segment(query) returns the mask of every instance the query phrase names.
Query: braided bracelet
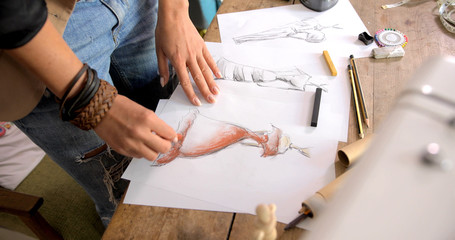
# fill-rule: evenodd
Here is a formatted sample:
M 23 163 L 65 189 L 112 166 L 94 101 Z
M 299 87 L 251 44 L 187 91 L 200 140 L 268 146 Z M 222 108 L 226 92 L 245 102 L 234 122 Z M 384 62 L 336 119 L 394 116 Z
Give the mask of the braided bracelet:
M 83 130 L 89 130 L 95 128 L 99 124 L 111 107 L 116 96 L 117 96 L 117 89 L 105 81 L 101 79 L 100 86 L 94 96 L 90 101 L 88 105 L 81 109 L 76 111 L 78 113 L 76 117 L 69 121 L 74 125 Z

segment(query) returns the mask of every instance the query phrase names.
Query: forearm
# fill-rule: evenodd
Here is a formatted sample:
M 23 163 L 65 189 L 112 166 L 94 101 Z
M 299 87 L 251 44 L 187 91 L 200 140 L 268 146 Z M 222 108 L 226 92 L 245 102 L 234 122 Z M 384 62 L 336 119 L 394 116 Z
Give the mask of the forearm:
M 57 97 L 61 98 L 68 87 L 70 82 L 75 76 L 78 71 L 82 68 L 82 63 L 68 46 L 49 20 L 48 19 L 36 36 L 23 46 L 13 49 L 5 50 L 5 53 L 11 56 L 37 76 Z M 70 98 L 75 95 L 82 86 L 83 88 L 83 81 L 78 81 L 71 91 L 69 95 Z M 80 79 L 84 79 L 84 76 Z

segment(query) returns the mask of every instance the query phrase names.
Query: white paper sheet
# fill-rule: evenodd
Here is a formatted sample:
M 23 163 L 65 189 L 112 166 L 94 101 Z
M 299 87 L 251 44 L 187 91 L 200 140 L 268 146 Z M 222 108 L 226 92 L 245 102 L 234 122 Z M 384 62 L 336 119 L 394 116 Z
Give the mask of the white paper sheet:
M 151 186 L 141 182 L 131 181 L 124 199 L 123 203 L 129 204 L 164 207 L 175 208 L 189 209 L 200 210 L 213 211 L 228 212 L 242 212 L 239 210 L 233 209 L 210 202 L 204 201 L 166 190 L 159 188 Z
M 254 209 L 258 203 L 274 203 L 278 205 L 277 214 L 278 220 L 285 223 L 293 219 L 300 203 L 334 178 L 334 171 L 332 167 L 338 140 L 323 138 L 338 129 L 331 120 L 337 119 L 336 115 L 325 117 L 321 116 L 320 127 L 315 128 L 292 124 L 293 119 L 299 119 L 298 116 L 284 119 L 282 115 L 267 111 L 257 111 L 258 107 L 265 106 L 280 110 L 284 109 L 283 104 L 260 99 L 242 98 L 225 90 L 214 105 L 206 104 L 198 108 L 202 118 L 220 119 L 224 122 L 235 124 L 254 131 L 271 129 L 273 125 L 281 129 L 297 147 L 309 147 L 311 158 L 306 157 L 294 149 L 290 149 L 282 154 L 268 157 L 261 157 L 263 150 L 257 147 L 246 146 L 238 143 L 234 144 L 212 154 L 195 158 L 178 158 L 164 166 L 152 167 L 150 161 L 135 159 L 128 168 L 123 177 L 137 182 L 182 195 L 184 199 L 188 197 L 222 206 L 219 211 L 226 211 L 226 208 L 254 214 Z M 160 117 L 176 129 L 183 116 L 194 108 L 185 97 L 182 89 L 178 87 L 172 98 L 167 103 Z M 176 199 L 177 203 L 166 204 L 169 198 L 159 200 L 161 206 L 169 205 L 176 207 L 181 198 Z M 150 191 L 150 197 L 147 193 L 135 194 L 140 198 L 156 198 L 158 194 L 154 194 Z M 233 82 L 226 81 L 220 84 L 224 89 Z M 204 208 L 198 203 L 192 203 L 196 209 Z M 133 200 L 128 201 L 145 204 L 141 199 Z M 216 210 L 209 203 L 208 210 Z M 192 208 L 190 203 L 182 206 Z M 145 186 L 142 191 L 149 192 Z M 202 129 L 200 137 L 205 134 Z
M 226 207 L 253 214 L 256 206 L 261 203 L 277 203 L 277 220 L 286 223 L 292 220 L 296 215 L 302 201 L 310 196 L 329 182 L 334 179 L 333 154 L 336 150 L 336 142 L 333 142 L 330 147 L 317 151 L 313 147 L 314 163 L 309 163 L 296 155 L 290 157 L 286 161 L 280 158 L 264 159 L 254 159 L 257 154 L 242 154 L 236 149 L 229 149 L 224 153 L 232 155 L 232 159 L 209 158 L 201 159 L 177 159 L 180 160 L 161 167 L 150 167 L 150 162 L 143 160 L 134 160 L 129 168 L 134 176 L 147 176 L 146 179 L 132 179 L 136 181 L 162 189 L 185 196 L 177 198 L 174 196 L 170 199 L 145 187 L 141 194 L 135 196 L 137 200 L 128 203 L 149 204 L 144 199 L 156 200 L 153 205 L 168 207 L 173 207 L 223 211 L 227 211 Z M 198 204 L 186 202 L 187 197 L 215 204 Z M 130 190 L 126 195 L 130 198 Z
M 328 50 L 332 58 L 341 57 L 348 57 L 352 54 L 356 57 L 368 57 L 372 49 L 377 47 L 376 43 L 366 45 L 358 39 L 358 35 L 363 32 L 369 32 L 364 24 L 348 0 L 339 0 L 337 4 L 332 8 L 323 12 L 316 12 L 305 7 L 301 4 L 247 11 L 217 15 L 218 22 L 220 33 L 222 43 L 236 44 L 235 39 L 238 45 L 278 47 L 282 48 L 303 49 L 309 53 L 315 53 L 322 54 L 322 50 Z
M 311 77 L 307 81 L 305 91 L 310 92 L 315 92 L 315 86 L 311 84 L 326 84 L 322 86 L 328 91 L 323 91 L 322 100 L 326 106 L 320 111 L 329 111 L 341 117 L 339 126 L 340 128 L 338 140 L 346 142 L 347 140 L 351 96 L 350 83 L 347 72 L 348 57 L 344 57 L 332 59 L 338 71 L 338 76 L 331 76 L 328 66 L 323 57 L 322 53 L 309 53 L 304 49 L 276 48 L 269 48 L 249 46 L 239 46 L 207 42 L 207 46 L 216 62 L 220 62 L 220 58 L 223 62 L 229 61 L 230 65 L 236 64 L 240 66 L 236 69 L 225 64 L 217 64 L 224 76 L 227 69 L 229 77 L 235 72 L 236 79 L 242 73 L 250 79 L 252 75 L 257 74 L 257 69 L 266 71 L 268 73 L 258 73 L 268 77 L 270 73 L 279 75 L 296 70 L 302 74 L 295 77 L 300 79 L 302 75 Z M 277 87 L 279 88 L 259 86 L 253 82 L 240 82 L 237 79 L 235 83 L 244 86 L 231 91 L 228 87 L 226 90 L 221 87 L 221 92 L 227 91 L 231 94 L 236 94 L 240 97 L 247 96 L 270 100 L 275 102 L 284 103 L 290 108 L 283 112 L 294 112 L 302 114 L 310 109 L 302 111 L 302 106 L 310 107 L 312 110 L 312 104 L 308 104 L 310 97 L 297 90 L 284 90 L 280 89 L 288 86 L 282 84 Z M 190 103 L 185 98 L 180 101 Z M 303 126 L 309 126 L 309 120 Z M 224 80 L 219 83 L 229 80 Z
M 335 175 L 333 167 L 338 140 L 345 140 L 347 136 L 347 122 L 349 118 L 350 90 L 349 82 L 342 66 L 347 65 L 348 58 L 340 58 L 333 61 L 340 71 L 338 77 L 331 77 L 329 71 L 321 53 L 309 53 L 304 50 L 265 48 L 206 43 L 215 60 L 223 58 L 246 67 L 233 71 L 236 77 L 247 76 L 246 81 L 216 80 L 222 92 L 217 98 L 217 104 L 207 104 L 195 87 L 195 92 L 203 102 L 202 106 L 196 108 L 190 103 L 180 86 L 176 90 L 170 100 L 160 102 L 156 113 L 171 126 L 177 130 L 184 116 L 197 109 L 198 119 L 205 119 L 206 123 L 199 124 L 200 129 L 192 133 L 192 144 L 199 144 L 198 140 L 206 138 L 211 126 L 210 121 L 216 121 L 231 124 L 253 131 L 269 131 L 274 127 L 280 128 L 297 147 L 309 147 L 311 158 L 304 156 L 295 149 L 289 149 L 284 153 L 273 156 L 261 157 L 264 152 L 262 148 L 236 143 L 214 153 L 192 158 L 180 157 L 163 166 L 151 166 L 152 162 L 142 159 L 134 159 L 122 177 L 132 180 L 132 188 L 128 191 L 125 199 L 126 203 L 135 204 L 196 209 L 215 211 L 234 211 L 254 214 L 255 207 L 261 203 L 277 203 L 277 220 L 286 224 L 295 217 L 302 201 L 334 179 Z M 318 125 L 317 129 L 310 126 L 310 122 L 314 98 L 314 86 L 308 85 L 304 91 L 295 90 L 283 90 L 283 85 L 264 86 L 251 80 L 254 74 L 264 74 L 264 69 L 280 74 L 296 68 L 308 74 L 315 83 L 324 83 L 327 91 L 323 93 Z

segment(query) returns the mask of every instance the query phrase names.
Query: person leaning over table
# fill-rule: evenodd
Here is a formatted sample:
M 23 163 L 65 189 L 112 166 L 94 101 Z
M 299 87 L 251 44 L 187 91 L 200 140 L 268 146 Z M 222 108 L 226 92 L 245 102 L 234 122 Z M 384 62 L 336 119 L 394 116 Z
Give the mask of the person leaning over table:
M 219 90 L 213 78 L 212 72 L 221 77 L 215 62 L 188 16 L 188 0 L 89 0 L 85 1 L 51 0 L 1 0 L 0 5 L 0 121 L 12 121 L 83 187 L 95 202 L 96 208 L 105 226 L 107 226 L 126 187 L 126 181 L 119 179 L 132 157 L 154 160 L 161 153 L 167 152 L 176 138 L 175 131 L 148 109 L 134 102 L 121 93 L 134 97 L 135 90 L 158 86 L 159 90 L 153 90 L 146 99 L 157 101 L 155 94 L 164 91 L 170 75 L 169 61 L 175 69 L 181 85 L 190 101 L 195 105 L 201 104 L 191 85 L 187 68 L 191 73 L 197 86 L 207 102 L 214 103 Z M 122 90 L 119 94 L 113 84 Z

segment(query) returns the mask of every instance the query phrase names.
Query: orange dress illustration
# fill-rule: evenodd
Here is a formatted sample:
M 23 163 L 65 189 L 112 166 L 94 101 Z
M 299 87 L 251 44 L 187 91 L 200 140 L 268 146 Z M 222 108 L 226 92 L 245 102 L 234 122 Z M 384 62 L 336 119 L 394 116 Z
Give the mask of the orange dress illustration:
M 296 149 L 302 154 L 309 157 L 308 149 L 298 147 L 292 144 L 289 137 L 283 135 L 282 130 L 273 126 L 271 132 L 261 131 L 254 132 L 246 128 L 233 124 L 215 120 L 201 115 L 197 109 L 187 114 L 180 123 L 178 129 L 178 142 L 173 145 L 170 151 L 161 155 L 154 161 L 152 165 L 159 166 L 170 162 L 179 157 L 186 158 L 194 158 L 214 153 L 236 143 L 244 141 L 251 141 L 242 145 L 258 147 L 263 149 L 262 157 L 266 157 L 284 153 L 289 149 Z

